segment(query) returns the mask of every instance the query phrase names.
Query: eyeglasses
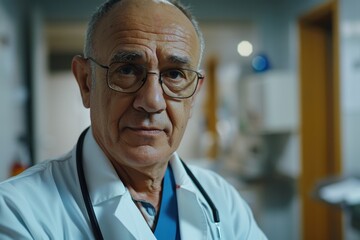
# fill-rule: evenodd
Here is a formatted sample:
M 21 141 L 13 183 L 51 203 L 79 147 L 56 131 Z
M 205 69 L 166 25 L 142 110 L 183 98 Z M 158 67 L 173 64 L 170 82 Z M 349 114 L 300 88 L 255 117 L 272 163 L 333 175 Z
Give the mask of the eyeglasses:
M 148 71 L 144 66 L 125 62 L 114 62 L 107 66 L 99 63 L 91 57 L 86 58 L 86 60 L 91 60 L 99 66 L 107 70 L 106 79 L 107 77 L 107 83 L 110 88 L 116 91 L 124 93 L 135 93 L 143 86 L 149 74 L 156 74 L 158 73 Z M 195 93 L 199 80 L 204 78 L 204 76 L 198 72 L 190 69 L 174 68 L 176 69 L 168 69 L 159 73 L 159 79 L 163 92 L 168 96 L 172 98 L 182 99 L 191 97 Z

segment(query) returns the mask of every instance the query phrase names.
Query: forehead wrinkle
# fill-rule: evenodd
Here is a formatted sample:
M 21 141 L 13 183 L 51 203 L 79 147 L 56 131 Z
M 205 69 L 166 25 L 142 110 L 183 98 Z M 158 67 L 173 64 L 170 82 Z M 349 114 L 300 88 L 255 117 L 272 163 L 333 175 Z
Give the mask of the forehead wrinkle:
M 118 36 L 124 40 L 121 44 L 127 44 L 128 41 L 131 45 L 135 44 L 135 45 L 143 47 L 151 52 L 155 53 L 157 47 L 155 42 L 162 43 L 181 43 L 181 45 L 171 47 L 171 49 L 177 49 L 187 54 L 179 54 L 181 53 L 174 54 L 168 53 L 170 54 L 164 58 L 170 63 L 188 65 L 191 61 L 190 56 L 186 55 L 191 53 L 189 51 L 190 45 L 189 47 L 188 41 L 185 41 L 185 38 L 181 39 L 176 39 L 172 38 L 168 39 L 164 38 L 160 39 L 156 39 L 150 40 L 148 36 L 124 36 L 126 37 Z M 111 62 L 129 62 L 133 61 L 146 59 L 146 53 L 142 51 L 139 51 L 135 48 L 134 50 L 130 49 L 128 50 L 126 49 L 122 50 L 122 49 L 115 51 L 115 55 L 111 58 Z M 153 46 L 149 46 L 149 40 L 155 44 Z M 146 44 L 141 40 L 146 40 L 147 42 Z M 117 46 L 114 46 L 114 50 L 116 50 Z M 154 35 L 158 37 L 155 33 Z
M 132 13 L 131 12 L 124 16 L 111 15 L 103 22 L 104 26 L 100 34 L 106 39 L 117 39 L 117 45 L 113 46 L 113 50 L 108 51 L 109 55 L 112 51 L 116 55 L 111 58 L 111 62 L 116 61 L 127 61 L 146 60 L 151 51 L 154 55 L 157 50 L 157 44 L 160 43 L 171 44 L 175 43 L 177 45 L 165 47 L 169 50 L 176 48 L 185 54 L 167 52 L 169 55 L 162 59 L 170 63 L 187 65 L 191 62 L 192 58 L 191 56 L 195 55 L 194 49 L 192 47 L 193 43 L 198 45 L 198 40 L 192 25 L 190 29 L 183 26 L 179 26 L 179 22 L 175 22 L 165 25 L 150 21 L 133 21 L 131 17 Z M 123 48 L 118 46 L 127 44 L 135 46 L 142 46 L 149 50 L 145 52 L 144 51 L 131 46 Z
M 121 39 L 121 37 L 130 38 L 136 38 L 149 40 L 153 40 L 157 39 L 158 41 L 179 42 L 179 41 L 184 42 L 188 42 L 188 41 L 191 37 L 190 38 L 191 34 L 188 31 L 176 30 L 174 28 L 167 31 L 165 30 L 167 29 L 162 29 L 161 31 L 157 31 L 149 29 L 137 28 L 129 28 L 125 29 L 117 29 L 116 31 L 116 35 L 118 35 Z M 132 31 L 133 36 L 129 36 L 130 31 L 131 33 Z

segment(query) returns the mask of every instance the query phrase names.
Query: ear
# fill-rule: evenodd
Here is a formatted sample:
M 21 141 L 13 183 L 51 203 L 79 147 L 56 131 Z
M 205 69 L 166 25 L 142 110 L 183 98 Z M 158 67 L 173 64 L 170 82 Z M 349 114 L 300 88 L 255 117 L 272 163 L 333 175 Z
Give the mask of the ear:
M 86 108 L 90 108 L 90 103 L 91 83 L 92 85 L 91 76 L 91 70 L 92 69 L 87 66 L 87 60 L 82 57 L 83 56 L 77 55 L 72 60 L 72 71 L 78 84 L 80 91 L 82 99 L 83 104 Z

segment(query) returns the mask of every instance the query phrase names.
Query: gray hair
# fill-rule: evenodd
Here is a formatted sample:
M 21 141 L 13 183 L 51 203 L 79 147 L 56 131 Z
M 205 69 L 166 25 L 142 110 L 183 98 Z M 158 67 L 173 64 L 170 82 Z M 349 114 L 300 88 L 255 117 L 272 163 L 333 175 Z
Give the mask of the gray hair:
M 87 57 L 94 55 L 93 43 L 93 39 L 95 30 L 97 25 L 104 16 L 112 9 L 114 5 L 123 0 L 109 0 L 104 3 L 100 5 L 93 15 L 92 15 L 88 24 L 86 35 L 84 50 L 84 56 Z M 205 46 L 203 35 L 200 29 L 199 25 L 197 21 L 188 8 L 183 5 L 177 0 L 166 0 L 171 3 L 180 10 L 181 10 L 184 15 L 189 19 L 194 27 L 199 39 L 200 47 L 200 57 L 198 65 L 200 65 L 204 50 Z

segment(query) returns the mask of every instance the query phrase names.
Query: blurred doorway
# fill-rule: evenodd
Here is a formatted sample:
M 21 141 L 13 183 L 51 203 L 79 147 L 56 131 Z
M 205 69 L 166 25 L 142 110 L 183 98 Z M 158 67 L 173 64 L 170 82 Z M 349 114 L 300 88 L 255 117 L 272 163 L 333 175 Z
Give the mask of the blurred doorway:
M 301 135 L 301 167 L 302 171 L 300 179 L 302 212 L 302 239 L 327 239 L 342 239 L 342 222 L 340 210 L 334 207 L 330 207 L 314 199 L 311 195 L 317 183 L 322 179 L 331 176 L 339 175 L 341 171 L 341 161 L 340 132 L 339 87 L 338 28 L 338 8 L 337 1 L 325 4 L 301 17 L 299 21 L 300 33 L 300 57 Z
M 41 56 L 43 64 L 39 65 L 42 70 L 36 72 L 40 75 L 36 78 L 35 91 L 39 94 L 35 95 L 38 99 L 36 107 L 37 142 L 36 147 L 37 162 L 57 157 L 71 150 L 80 134 L 86 127 L 90 125 L 89 110 L 83 107 L 82 102 L 77 84 L 71 71 L 71 63 L 73 56 L 81 54 L 83 46 L 86 27 L 86 24 L 81 22 L 49 22 L 43 21 L 39 27 L 40 31 L 42 32 L 41 37 L 37 43 L 38 50 L 43 52 Z

